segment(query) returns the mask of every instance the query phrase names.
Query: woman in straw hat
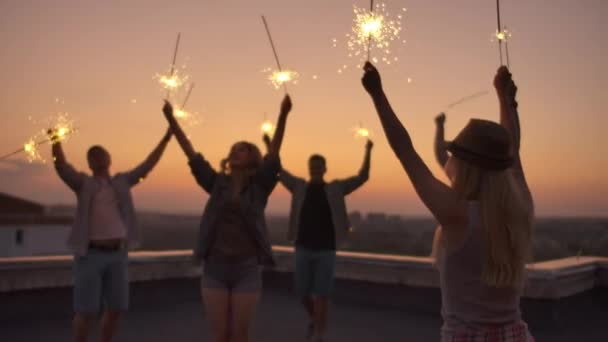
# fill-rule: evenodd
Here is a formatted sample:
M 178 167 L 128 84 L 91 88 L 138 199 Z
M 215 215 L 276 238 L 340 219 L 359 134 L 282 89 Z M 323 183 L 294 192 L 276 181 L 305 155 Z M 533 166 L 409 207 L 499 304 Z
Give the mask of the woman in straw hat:
M 371 96 L 391 147 L 397 156 L 421 199 L 442 227 L 437 254 L 442 296 L 442 314 L 444 322 L 441 332 L 441 341 L 468 341 L 524 342 L 533 341 L 526 324 L 522 321 L 519 305 L 525 277 L 525 262 L 529 259 L 533 213 L 533 202 L 524 174 L 519 154 L 520 140 L 519 122 L 515 97 L 517 89 L 507 68 L 502 66 L 495 75 L 494 83 L 500 103 L 500 124 L 474 118 L 447 147 L 451 155 L 444 168 L 452 185 L 446 185 L 434 177 L 414 148 L 410 136 L 394 112 L 383 90 L 379 73 L 371 63 L 366 63 L 362 84 Z

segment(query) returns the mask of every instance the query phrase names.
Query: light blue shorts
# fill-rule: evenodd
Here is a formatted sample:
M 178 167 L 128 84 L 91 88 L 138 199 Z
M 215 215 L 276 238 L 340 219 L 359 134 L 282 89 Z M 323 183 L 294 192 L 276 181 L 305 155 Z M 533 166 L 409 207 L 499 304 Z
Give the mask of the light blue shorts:
M 300 247 L 296 247 L 295 260 L 295 286 L 297 295 L 301 297 L 308 296 L 312 296 L 329 297 L 333 287 L 335 271 L 336 253 L 334 250 L 326 250 L 316 251 Z
M 93 249 L 89 249 L 87 255 L 75 257 L 74 262 L 74 284 L 73 299 L 74 311 L 77 313 L 85 313 L 94 314 L 99 313 L 102 309 L 113 311 L 126 311 L 129 306 L 128 254 L 126 250 L 112 251 L 104 251 Z

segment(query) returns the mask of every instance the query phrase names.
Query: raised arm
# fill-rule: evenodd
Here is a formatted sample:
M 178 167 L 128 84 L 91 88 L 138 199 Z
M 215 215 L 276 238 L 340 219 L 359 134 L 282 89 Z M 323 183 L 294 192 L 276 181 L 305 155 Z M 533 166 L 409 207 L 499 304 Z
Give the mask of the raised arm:
M 203 189 L 209 193 L 211 193 L 213 187 L 218 173 L 212 168 L 208 161 L 206 161 L 200 153 L 196 153 L 191 143 L 185 134 L 174 116 L 172 105 L 167 101 L 164 102 L 163 112 L 169 124 L 171 130 L 175 136 L 180 146 L 186 155 L 188 159 L 191 171 L 197 182 Z
M 435 178 L 414 148 L 411 137 L 394 112 L 382 88 L 380 76 L 376 68 L 369 62 L 364 66 L 365 73 L 362 79 L 363 86 L 371 96 L 380 119 L 386 136 L 390 145 L 410 179 L 418 195 L 426 206 L 443 227 L 466 222 L 467 209 L 465 200 L 459 198 L 455 191 Z
M 287 169 L 282 168 L 279 175 L 279 180 L 283 185 L 286 189 L 292 193 L 294 192 L 296 188 L 298 183 L 306 181 L 292 174 L 286 170 Z
M 286 125 L 287 117 L 292 108 L 292 104 L 291 99 L 287 94 L 283 100 L 281 104 L 279 117 L 277 123 L 276 129 L 273 137 L 269 145 L 268 153 L 268 157 L 272 159 L 279 159 L 279 154 L 283 139 Z
M 169 128 L 158 144 L 154 149 L 142 163 L 132 170 L 126 173 L 128 177 L 128 180 L 131 185 L 135 185 L 145 178 L 150 171 L 154 168 L 162 156 L 170 139 L 171 139 L 172 133 L 171 129 Z
M 264 138 L 268 151 L 257 173 L 257 182 L 265 189 L 267 194 L 270 195 L 279 180 L 279 175 L 281 170 L 281 166 L 279 153 L 284 135 L 287 117 L 292 107 L 291 99 L 287 94 L 281 104 L 280 112 L 275 133 L 271 141 L 268 141 L 267 137 Z
M 185 134 L 174 115 L 173 108 L 170 102 L 166 101 L 163 108 L 163 113 L 169 124 L 171 130 L 175 136 L 180 146 L 186 155 L 189 160 L 191 160 L 197 154 L 188 138 Z
M 442 168 L 444 168 L 449 158 L 446 147 L 445 140 L 445 125 L 446 117 L 445 113 L 441 113 L 435 118 L 436 128 L 435 138 L 434 145 L 434 150 L 436 159 Z
M 85 174 L 77 171 L 72 165 L 67 162 L 60 139 L 55 135 L 54 131 L 50 130 L 47 132 L 52 143 L 52 154 L 56 171 L 64 183 L 74 191 L 77 192 L 80 188 L 84 180 Z
M 348 195 L 364 184 L 369 178 L 369 174 L 371 162 L 371 151 L 373 147 L 373 142 L 368 139 L 365 147 L 365 151 L 364 160 L 362 165 L 357 175 L 354 176 L 341 181 L 343 185 L 343 189 L 344 195 Z
M 263 136 L 263 142 L 265 146 L 267 154 L 270 151 L 271 139 L 269 135 L 265 133 Z
M 496 89 L 500 107 L 500 123 L 510 133 L 515 153 L 515 162 L 513 168 L 513 172 L 516 178 L 521 184 L 528 199 L 532 204 L 532 197 L 524 172 L 520 156 L 521 134 L 520 123 L 518 111 L 518 105 L 516 98 L 517 88 L 507 67 L 503 66 L 498 69 L 494 81 L 494 85 Z

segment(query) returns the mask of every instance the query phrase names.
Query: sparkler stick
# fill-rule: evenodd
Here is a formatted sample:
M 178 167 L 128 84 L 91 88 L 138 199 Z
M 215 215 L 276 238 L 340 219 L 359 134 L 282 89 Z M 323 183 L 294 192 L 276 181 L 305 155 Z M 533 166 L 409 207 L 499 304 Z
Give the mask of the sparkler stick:
M 180 41 L 181 33 L 178 33 L 178 34 L 174 51 L 173 59 L 172 60 L 171 67 L 170 71 L 169 78 L 172 78 L 174 76 L 175 70 L 175 65 L 178 52 L 179 45 Z M 171 89 L 169 87 L 167 90 L 167 94 L 166 98 L 168 99 L 169 98 Z
M 190 87 L 184 100 L 181 107 L 182 111 L 184 109 L 188 101 L 194 87 L 195 83 L 191 83 Z
M 272 49 L 277 66 L 279 70 L 279 72 L 282 72 L 282 68 L 280 62 L 274 43 L 270 32 L 268 24 L 264 15 L 261 15 L 262 18 L 268 38 Z M 283 83 L 285 94 L 287 94 L 287 88 L 285 83 Z
M 24 151 L 26 149 L 22 148 L 17 150 L 13 152 L 12 152 L 0 157 L 0 161 L 7 159 L 19 153 Z
M 509 55 L 508 44 L 508 37 L 509 35 L 507 27 L 505 26 L 504 30 L 505 34 L 505 50 L 507 67 L 510 69 Z
M 370 30 L 368 38 L 367 55 L 367 61 L 371 60 L 370 59 L 371 49 L 371 43 L 372 33 Z M 373 17 L 374 9 L 374 0 L 370 0 L 370 12 L 372 17 Z
M 485 91 L 480 91 L 467 96 L 463 97 L 456 101 L 451 103 L 447 106 L 447 109 L 451 109 L 461 104 L 485 95 L 489 93 L 486 89 Z M 447 112 L 447 110 L 444 111 Z
M 496 0 L 497 20 L 497 35 L 501 35 L 502 31 L 501 21 L 500 8 L 500 0 Z M 500 36 L 498 36 L 498 43 L 499 49 L 500 63 L 501 67 L 503 64 L 502 44 L 502 40 Z
M 47 139 L 41 140 L 37 142 L 29 142 L 23 145 L 25 146 L 17 150 L 2 156 L 0 156 L 0 161 L 7 159 L 19 153 L 24 152 L 28 152 L 28 149 L 34 149 L 41 145 L 51 142 L 52 142 L 52 139 L 48 138 Z M 66 134 L 62 135 L 66 137 Z

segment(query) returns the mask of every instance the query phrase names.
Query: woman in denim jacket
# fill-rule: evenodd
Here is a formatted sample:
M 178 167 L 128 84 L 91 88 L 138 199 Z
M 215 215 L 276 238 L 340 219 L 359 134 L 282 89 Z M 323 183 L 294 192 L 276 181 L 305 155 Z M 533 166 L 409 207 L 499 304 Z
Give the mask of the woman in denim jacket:
M 205 264 L 201 284 L 202 298 L 206 313 L 210 321 L 214 342 L 248 341 L 249 329 L 261 291 L 261 265 L 274 265 L 271 247 L 268 237 L 264 213 L 268 198 L 276 185 L 280 168 L 279 152 L 283 138 L 287 116 L 292 107 L 291 99 L 287 95 L 282 102 L 276 132 L 270 144 L 268 154 L 263 158 L 260 151 L 253 143 L 242 141 L 238 142 L 231 147 L 228 157 L 221 162 L 221 170 L 216 172 L 200 153 L 196 152 L 175 118 L 171 104 L 167 102 L 163 111 L 177 140 L 188 158 L 191 170 L 198 184 L 210 195 L 203 213 L 195 251 L 196 260 Z

